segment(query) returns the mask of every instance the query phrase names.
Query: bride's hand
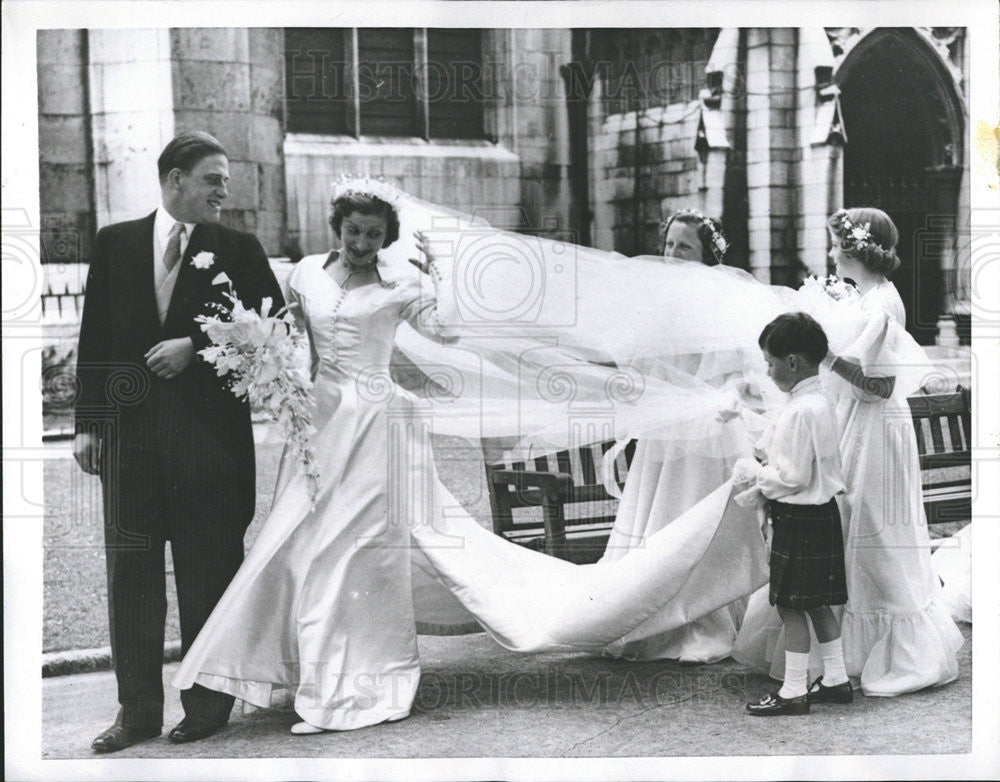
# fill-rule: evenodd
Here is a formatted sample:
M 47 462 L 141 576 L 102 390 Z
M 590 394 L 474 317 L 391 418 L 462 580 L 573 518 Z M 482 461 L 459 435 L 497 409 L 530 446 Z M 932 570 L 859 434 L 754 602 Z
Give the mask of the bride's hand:
M 421 231 L 415 231 L 413 234 L 416 240 L 416 245 L 418 250 L 424 257 L 423 261 L 412 258 L 407 260 L 424 274 L 429 274 L 431 265 L 433 261 L 433 257 L 429 250 L 427 239 Z

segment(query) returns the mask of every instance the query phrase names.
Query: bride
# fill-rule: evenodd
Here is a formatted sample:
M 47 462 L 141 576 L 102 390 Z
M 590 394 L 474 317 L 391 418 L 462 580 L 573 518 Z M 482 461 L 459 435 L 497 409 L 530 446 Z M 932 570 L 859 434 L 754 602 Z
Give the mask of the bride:
M 182 689 L 199 684 L 267 708 L 274 690 L 291 690 L 299 718 L 292 733 L 352 729 L 407 717 L 419 682 L 418 621 L 465 629 L 474 620 L 503 647 L 526 652 L 549 650 L 612 652 L 679 627 L 744 597 L 766 582 L 767 569 L 758 513 L 731 503 L 728 481 L 622 558 L 579 566 L 508 543 L 471 519 L 437 479 L 431 445 L 431 429 L 473 437 L 514 431 L 534 446 L 565 447 L 574 430 L 567 431 L 564 399 L 552 372 L 573 382 L 574 403 L 602 401 L 620 434 L 696 440 L 704 435 L 700 422 L 713 420 L 724 397 L 680 370 L 665 378 L 630 378 L 641 393 L 623 393 L 621 368 L 668 349 L 690 354 L 711 344 L 742 346 L 779 307 L 765 287 L 704 270 L 660 266 L 641 281 L 675 294 L 670 308 L 655 294 L 646 309 L 632 295 L 628 309 L 607 305 L 639 287 L 627 261 L 609 265 L 607 254 L 579 249 L 572 269 L 587 285 L 564 284 L 552 307 L 525 308 L 521 275 L 483 262 L 500 248 L 527 248 L 522 237 L 506 235 L 421 203 L 382 183 L 365 180 L 337 186 L 330 221 L 342 249 L 303 258 L 287 278 L 287 297 L 309 338 L 315 407 L 312 445 L 322 474 L 314 497 L 290 452 L 283 457 L 272 508 L 246 560 L 181 664 L 172 684 Z M 422 398 L 394 385 L 387 375 L 394 341 L 432 378 L 451 380 Z M 467 281 L 446 248 L 470 241 L 480 268 L 501 275 L 486 286 Z M 548 297 L 568 271 L 567 248 L 543 243 L 541 258 L 560 257 L 553 267 L 537 266 Z M 721 319 L 704 304 L 720 297 L 747 305 Z M 432 232 L 457 225 L 452 243 L 436 241 Z M 476 310 L 474 297 L 485 291 L 496 299 Z M 586 317 L 562 318 L 568 300 Z

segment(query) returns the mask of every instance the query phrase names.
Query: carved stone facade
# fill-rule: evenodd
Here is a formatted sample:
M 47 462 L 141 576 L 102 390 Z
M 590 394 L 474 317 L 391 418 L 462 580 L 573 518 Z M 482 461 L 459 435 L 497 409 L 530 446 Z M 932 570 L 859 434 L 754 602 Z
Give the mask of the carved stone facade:
M 906 233 L 900 285 L 918 337 L 929 342 L 968 313 L 967 254 L 962 238 L 969 213 L 967 127 L 968 43 L 964 28 L 694 28 L 670 30 L 482 30 L 480 60 L 482 135 L 455 140 L 394 129 L 384 138 L 342 132 L 303 133 L 289 131 L 287 32 L 281 29 L 46 30 L 38 36 L 40 164 L 44 255 L 48 262 L 85 262 L 96 226 L 147 213 L 159 202 L 154 159 L 176 130 L 204 127 L 230 148 L 234 188 L 223 219 L 258 234 L 271 256 L 295 256 L 330 246 L 326 216 L 329 182 L 342 172 L 382 176 L 429 200 L 481 214 L 496 225 L 544 232 L 628 255 L 659 253 L 661 218 L 675 207 L 694 207 L 722 218 L 731 247 L 726 260 L 769 282 L 795 284 L 806 274 L 828 271 L 826 217 L 840 206 L 864 203 L 884 207 Z M 426 61 L 435 33 L 418 30 L 398 38 L 413 41 L 414 62 Z M 355 32 L 343 30 L 348 51 L 366 43 Z M 427 106 L 414 127 L 427 127 Z
M 731 246 L 726 262 L 747 269 L 764 281 L 795 285 L 808 273 L 828 273 L 826 218 L 840 206 L 877 206 L 889 212 L 901 230 L 900 252 L 904 263 L 894 279 L 908 308 L 908 326 L 922 342 L 956 342 L 955 323 L 963 330 L 968 326 L 968 255 L 961 228 L 968 222 L 967 77 L 967 43 L 964 28 L 721 28 L 705 65 L 701 95 L 672 103 L 636 105 L 627 111 L 608 111 L 598 94 L 591 102 L 592 243 L 632 254 L 658 252 L 655 222 L 677 207 L 694 207 L 722 218 Z

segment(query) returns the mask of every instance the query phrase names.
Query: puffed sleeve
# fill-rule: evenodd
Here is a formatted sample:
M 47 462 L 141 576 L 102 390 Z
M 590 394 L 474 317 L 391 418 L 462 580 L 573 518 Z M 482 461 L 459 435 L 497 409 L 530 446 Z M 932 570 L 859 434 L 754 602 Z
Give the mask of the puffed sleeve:
M 296 279 L 301 268 L 301 261 L 283 278 L 280 284 L 283 297 L 288 310 L 294 318 L 296 325 L 300 330 L 305 331 L 305 319 L 301 294 L 298 289 Z
M 893 396 L 905 396 L 919 389 L 926 380 L 928 372 L 933 372 L 934 368 L 923 349 L 905 329 L 905 310 L 894 287 L 884 286 L 874 293 L 864 303 L 866 321 L 859 334 L 848 347 L 840 351 L 840 355 L 859 364 L 866 378 L 893 378 Z M 852 392 L 860 401 L 869 402 L 883 401 L 884 397 L 871 393 L 864 388 L 853 387 Z M 880 381 L 872 381 L 874 387 Z
M 301 280 L 307 269 L 302 260 L 287 274 L 281 282 L 281 290 L 287 310 L 294 318 L 295 328 L 304 333 L 308 336 L 308 355 L 304 348 L 301 354 L 295 357 L 301 366 L 310 365 L 310 377 L 315 377 L 315 373 L 318 366 L 318 355 L 307 325 L 307 300 L 300 290 Z
M 812 480 L 812 474 L 817 449 L 814 439 L 815 434 L 808 417 L 801 411 L 795 410 L 784 416 L 775 430 L 768 464 L 761 467 L 757 477 L 757 486 L 767 499 L 776 499 L 795 494 L 809 486 Z

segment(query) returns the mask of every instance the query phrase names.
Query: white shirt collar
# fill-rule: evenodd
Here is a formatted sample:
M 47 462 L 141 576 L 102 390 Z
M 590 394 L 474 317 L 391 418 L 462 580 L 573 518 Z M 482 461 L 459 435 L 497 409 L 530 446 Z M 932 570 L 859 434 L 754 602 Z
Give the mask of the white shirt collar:
M 790 396 L 795 396 L 820 390 L 821 384 L 819 374 L 799 381 L 789 392 Z
M 175 223 L 179 222 L 169 213 L 165 207 L 161 205 L 156 211 L 154 222 L 154 235 L 159 241 L 161 246 L 165 248 L 169 238 L 169 234 Z M 184 223 L 186 230 L 186 240 L 190 240 L 192 232 L 195 226 L 195 223 Z

